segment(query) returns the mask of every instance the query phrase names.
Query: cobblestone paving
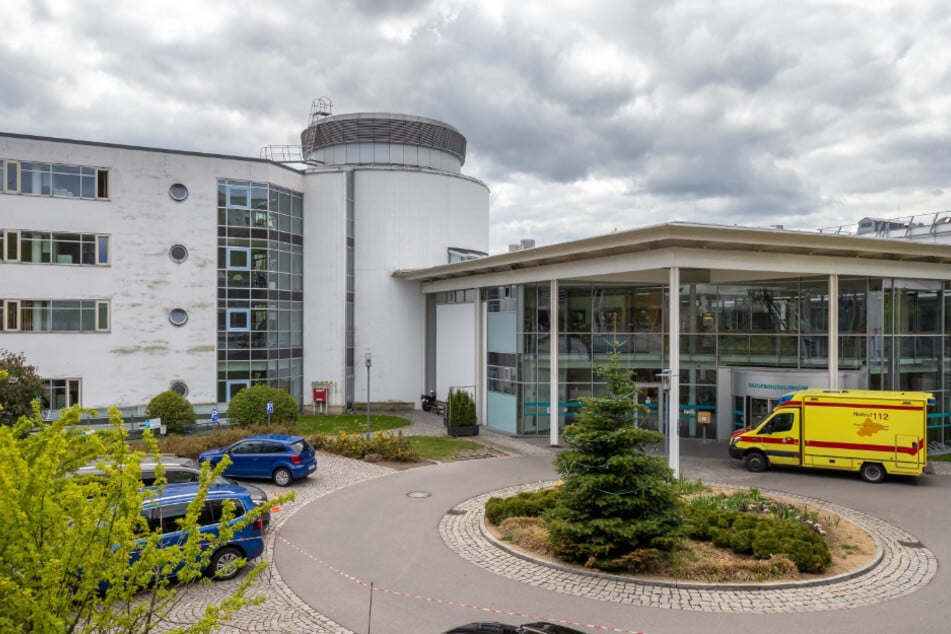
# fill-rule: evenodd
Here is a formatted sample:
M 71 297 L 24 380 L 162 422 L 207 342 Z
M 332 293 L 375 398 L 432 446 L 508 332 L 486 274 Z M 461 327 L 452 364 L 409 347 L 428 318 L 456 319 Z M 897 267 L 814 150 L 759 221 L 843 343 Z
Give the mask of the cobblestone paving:
M 522 485 L 487 493 L 470 499 L 456 506 L 454 510 L 466 513 L 444 515 L 438 530 L 447 546 L 463 558 L 489 571 L 541 588 L 587 598 L 633 605 L 710 612 L 753 613 L 784 613 L 843 609 L 877 604 L 908 594 L 932 579 L 937 571 L 937 560 L 917 539 L 900 529 L 871 516 L 820 500 L 778 492 L 768 492 L 803 502 L 813 507 L 841 515 L 863 528 L 876 538 L 879 548 L 876 564 L 867 568 L 864 573 L 804 583 L 765 584 L 754 589 L 744 586 L 634 581 L 613 575 L 597 575 L 512 554 L 487 538 L 482 525 L 485 502 L 492 496 L 502 497 L 552 484 L 548 482 Z
M 237 613 L 233 622 L 217 630 L 226 634 L 257 632 L 287 634 L 304 632 L 318 634 L 353 634 L 346 629 L 320 614 L 297 597 L 285 584 L 275 566 L 270 565 L 255 581 L 246 596 L 251 597 L 262 596 L 266 598 L 262 604 L 244 608 Z M 263 558 L 269 562 L 273 561 L 274 544 L 280 528 L 293 514 L 309 502 L 338 489 L 394 472 L 389 468 L 318 452 L 318 473 L 283 489 L 268 483 L 256 483 L 271 495 L 292 490 L 297 492 L 296 501 L 282 506 L 280 511 L 272 514 L 272 521 Z M 197 622 L 208 605 L 217 605 L 236 590 L 244 574 L 233 580 L 185 588 L 183 599 L 171 615 L 169 626 L 185 625 Z

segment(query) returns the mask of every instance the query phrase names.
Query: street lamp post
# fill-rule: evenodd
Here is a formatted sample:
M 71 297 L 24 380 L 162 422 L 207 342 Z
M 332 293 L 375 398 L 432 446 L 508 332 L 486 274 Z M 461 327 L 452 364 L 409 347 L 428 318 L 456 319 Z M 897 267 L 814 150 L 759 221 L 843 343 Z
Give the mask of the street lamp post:
M 669 392 L 673 375 L 670 369 L 665 369 L 656 375 L 661 380 L 661 392 L 659 396 L 659 415 L 664 432 L 665 448 L 665 453 L 668 457 L 668 464 L 674 471 L 674 476 L 679 476 L 679 447 L 673 449 L 672 444 L 679 441 L 676 420 L 672 413 L 678 411 L 677 406 L 668 403 L 669 397 Z M 673 421 L 667 419 L 674 419 Z
M 370 370 L 372 363 L 372 353 L 365 353 L 365 364 L 367 371 L 367 384 L 366 407 L 366 440 L 370 441 Z

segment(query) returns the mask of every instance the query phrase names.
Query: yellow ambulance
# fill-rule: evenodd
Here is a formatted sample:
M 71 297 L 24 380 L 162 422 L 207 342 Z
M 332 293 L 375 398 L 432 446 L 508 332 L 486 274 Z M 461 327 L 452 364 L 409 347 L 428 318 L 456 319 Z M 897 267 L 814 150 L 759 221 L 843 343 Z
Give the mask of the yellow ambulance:
M 739 429 L 730 436 L 729 455 L 741 460 L 749 471 L 760 472 L 772 464 L 814 468 L 856 471 L 868 482 L 881 482 L 887 474 L 919 476 L 927 466 L 927 407 L 935 403 L 933 394 L 922 392 L 811 389 L 784 395 L 769 416 L 754 428 Z

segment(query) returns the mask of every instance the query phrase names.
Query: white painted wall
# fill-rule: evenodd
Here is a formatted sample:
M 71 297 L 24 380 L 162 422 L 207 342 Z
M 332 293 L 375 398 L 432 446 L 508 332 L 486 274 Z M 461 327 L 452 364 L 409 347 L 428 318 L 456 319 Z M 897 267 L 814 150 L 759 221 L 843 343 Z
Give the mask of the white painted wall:
M 363 401 L 366 393 L 366 371 L 362 365 L 365 352 L 373 353 L 371 376 L 371 401 L 417 402 L 424 387 L 425 303 L 418 283 L 396 280 L 391 276 L 398 270 L 432 266 L 448 262 L 447 248 L 456 247 L 488 251 L 488 189 L 479 181 L 450 174 L 400 169 L 361 168 L 355 171 L 356 315 L 356 354 L 361 370 L 356 373 L 356 398 Z M 468 385 L 474 383 L 472 339 L 469 335 Z M 437 384 L 446 385 L 441 369 L 437 364 Z
M 436 345 L 437 349 L 436 362 L 436 387 L 437 399 L 446 400 L 450 387 L 475 385 L 475 315 L 473 304 L 446 304 L 437 306 Z
M 332 386 L 328 394 L 329 406 L 344 406 L 345 352 L 346 237 L 346 172 L 340 171 L 309 174 L 304 177 L 304 350 L 304 404 L 313 404 L 311 385 L 313 381 L 330 382 Z

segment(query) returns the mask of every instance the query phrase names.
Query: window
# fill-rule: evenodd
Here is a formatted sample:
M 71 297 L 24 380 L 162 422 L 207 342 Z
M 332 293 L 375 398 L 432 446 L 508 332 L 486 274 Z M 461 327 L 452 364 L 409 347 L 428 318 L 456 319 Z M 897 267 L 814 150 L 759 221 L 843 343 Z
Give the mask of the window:
M 249 209 L 250 205 L 250 188 L 246 186 L 228 185 L 226 191 L 226 205 L 231 208 Z
M 185 309 L 177 308 L 170 311 L 169 316 L 169 320 L 174 326 L 179 327 L 183 326 L 188 320 L 188 315 Z
M 97 169 L 96 172 L 97 182 L 96 199 L 109 199 L 109 170 Z
M 20 260 L 20 232 L 8 230 L 3 233 L 5 237 L 3 259 L 8 262 L 16 262 Z
M 41 195 L 48 196 L 52 195 L 51 186 L 51 167 L 50 163 L 30 162 L 25 161 L 20 163 L 21 171 L 20 178 L 21 176 L 20 189 L 21 193 L 26 194 Z
M 227 319 L 228 317 L 227 328 L 230 331 L 246 331 L 250 330 L 250 309 L 227 309 Z
M 85 265 L 109 265 L 109 236 L 104 234 L 83 234 L 36 231 L 17 231 L 7 230 L 4 252 L 4 260 L 9 262 L 70 264 Z
M 5 175 L 4 179 L 5 183 L 5 191 L 8 193 L 18 193 L 20 190 L 20 176 L 19 161 L 4 161 L 4 169 Z
M 110 303 L 107 301 L 96 301 L 96 325 L 95 330 L 98 332 L 105 332 L 110 330 Z
M 197 522 L 201 526 L 207 526 L 219 524 L 223 516 L 224 500 L 220 499 L 214 499 L 212 500 L 206 500 L 204 507 L 198 518 Z M 240 500 L 230 500 L 233 504 L 234 510 L 232 518 L 236 518 L 244 515 L 244 507 Z
M 180 527 L 180 520 L 186 516 L 189 504 L 186 502 L 182 502 L 158 506 L 149 510 L 146 515 L 150 531 L 154 531 L 160 528 L 162 533 L 170 533 L 177 532 Z
M 107 332 L 110 328 L 110 302 L 106 300 L 23 300 L 4 300 L 4 320 L 3 329 L 7 331 L 38 332 Z
M 249 441 L 237 444 L 232 448 L 231 453 L 236 454 L 255 454 L 260 453 L 260 449 L 261 443 L 257 441 Z
M 775 433 L 788 432 L 793 429 L 794 417 L 793 413 L 782 413 L 774 416 L 768 424 L 759 431 L 760 434 L 770 434 Z
M 77 378 L 67 378 L 63 379 L 47 379 L 41 405 L 42 409 L 50 411 L 56 411 L 76 405 L 81 405 L 81 380 Z
M 109 236 L 98 234 L 96 237 L 96 264 L 101 265 L 108 265 L 110 261 L 109 256 Z
M 250 381 L 246 380 L 228 380 L 227 383 L 227 393 L 226 391 L 227 400 L 230 401 L 240 390 L 250 386 Z
M 92 167 L 67 164 L 8 160 L 1 162 L 4 176 L 3 186 L 0 190 L 10 193 L 20 193 L 30 195 L 88 199 L 86 200 L 105 199 L 109 198 L 109 170 Z
M 20 329 L 19 319 L 20 303 L 18 300 L 3 300 L 3 326 L 5 331 L 19 331 Z
M 230 270 L 250 270 L 251 266 L 251 252 L 250 248 L 227 247 L 227 268 Z
M 189 193 L 187 188 L 184 184 L 176 183 L 171 185 L 168 192 L 171 199 L 177 202 L 183 201 L 187 198 Z
M 187 397 L 189 390 L 187 384 L 181 381 L 175 381 L 170 384 L 169 390 L 178 394 L 184 397 Z
M 174 262 L 181 263 L 187 260 L 188 256 L 188 251 L 186 247 L 180 244 L 177 244 L 172 246 L 169 250 L 169 256 Z

